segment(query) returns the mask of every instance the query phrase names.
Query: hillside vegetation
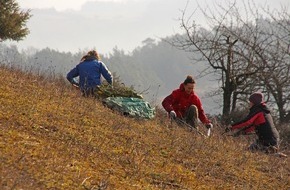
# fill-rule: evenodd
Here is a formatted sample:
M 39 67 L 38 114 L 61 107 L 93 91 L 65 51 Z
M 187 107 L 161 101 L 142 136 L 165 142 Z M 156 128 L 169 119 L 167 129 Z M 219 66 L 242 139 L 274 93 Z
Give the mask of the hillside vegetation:
M 290 189 L 290 169 L 289 158 L 282 158 L 272 155 L 246 152 L 245 148 L 254 137 L 244 137 L 234 138 L 221 135 L 221 130 L 218 125 L 213 132 L 213 136 L 209 138 L 204 138 L 196 133 L 170 123 L 163 113 L 158 113 L 158 117 L 153 120 L 139 120 L 123 116 L 110 110 L 94 99 L 81 97 L 79 92 L 60 79 L 46 79 L 42 77 L 20 72 L 16 69 L 8 69 L 1 67 L 0 72 L 0 130 L 0 189 L 21 189 L 25 190 L 64 189 L 68 190 L 79 189 L 169 189 Z

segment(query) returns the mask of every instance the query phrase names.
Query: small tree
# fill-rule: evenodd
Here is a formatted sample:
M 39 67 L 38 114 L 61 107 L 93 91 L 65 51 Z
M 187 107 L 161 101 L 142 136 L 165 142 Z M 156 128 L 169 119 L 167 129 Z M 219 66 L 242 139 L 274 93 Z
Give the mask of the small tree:
M 183 50 L 194 53 L 193 61 L 198 62 L 203 62 L 208 65 L 207 72 L 203 71 L 203 75 L 211 74 L 214 73 L 219 83 L 223 98 L 223 108 L 222 113 L 224 122 L 227 123 L 230 121 L 230 115 L 231 111 L 235 110 L 237 100 L 240 94 L 248 93 L 239 90 L 240 88 L 244 88 L 248 77 L 257 73 L 259 69 L 253 65 L 254 60 L 253 57 L 244 44 L 240 41 L 238 37 L 232 34 L 248 35 L 241 32 L 242 26 L 245 23 L 235 23 L 237 12 L 236 8 L 237 6 L 235 1 L 232 5 L 231 3 L 228 8 L 217 6 L 223 11 L 217 11 L 217 13 L 210 11 L 208 12 L 202 8 L 198 7 L 200 11 L 202 11 L 203 16 L 209 21 L 210 30 L 199 27 L 194 19 L 193 14 L 188 18 L 185 18 L 186 8 L 183 12 L 181 20 L 181 26 L 185 32 L 185 37 L 177 38 L 173 41 L 173 45 Z
M 13 40 L 18 41 L 23 39 L 29 32 L 28 28 L 26 27 L 26 23 L 29 18 L 31 17 L 30 12 L 30 10 L 25 11 L 21 11 L 19 6 L 17 2 L 14 0 L 0 0 L 0 41 L 11 40 Z

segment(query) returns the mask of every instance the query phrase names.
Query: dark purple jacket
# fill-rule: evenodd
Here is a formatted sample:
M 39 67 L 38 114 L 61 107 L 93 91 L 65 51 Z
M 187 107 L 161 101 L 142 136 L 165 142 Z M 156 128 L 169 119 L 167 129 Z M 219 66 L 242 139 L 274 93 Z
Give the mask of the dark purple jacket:
M 246 118 L 245 118 L 239 122 L 232 124 L 232 130 L 236 129 L 247 128 L 247 132 L 253 131 L 253 129 L 256 133 L 258 137 L 259 142 L 265 146 L 274 146 L 278 144 L 279 140 L 279 134 L 275 126 L 271 115 L 269 110 L 266 105 L 266 104 L 262 103 L 258 105 L 253 105 L 250 109 L 250 111 Z

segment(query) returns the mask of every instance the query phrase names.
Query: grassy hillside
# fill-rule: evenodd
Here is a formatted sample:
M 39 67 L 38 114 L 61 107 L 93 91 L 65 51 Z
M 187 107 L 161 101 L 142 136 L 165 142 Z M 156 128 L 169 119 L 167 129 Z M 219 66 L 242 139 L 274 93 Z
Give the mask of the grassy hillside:
M 25 190 L 46 189 L 138 189 L 219 189 L 290 189 L 290 169 L 289 158 L 281 158 L 261 153 L 251 153 L 244 150 L 252 137 L 242 137 L 233 139 L 222 135 L 217 126 L 211 138 L 206 139 L 187 129 L 171 125 L 162 114 L 152 121 L 146 121 L 127 118 L 113 112 L 95 100 L 81 97 L 78 91 L 60 80 L 50 80 L 22 73 L 16 70 L 0 68 L 0 173 L 0 189 L 21 189 Z

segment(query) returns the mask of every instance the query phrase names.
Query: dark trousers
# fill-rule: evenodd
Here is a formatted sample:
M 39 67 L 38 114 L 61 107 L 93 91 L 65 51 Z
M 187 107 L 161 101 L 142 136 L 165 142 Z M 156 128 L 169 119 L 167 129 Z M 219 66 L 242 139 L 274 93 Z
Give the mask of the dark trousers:
M 192 126 L 192 127 L 197 128 L 198 114 L 198 109 L 195 105 L 191 105 L 186 112 L 185 115 L 184 119 L 186 122 L 187 123 Z
M 251 151 L 263 151 L 267 153 L 275 153 L 279 151 L 279 145 L 278 143 L 279 139 L 269 143 L 263 143 L 259 140 L 257 139 L 255 142 L 250 145 L 248 149 Z
M 95 92 L 96 88 L 87 88 L 82 90 L 82 95 L 85 97 L 96 97 L 97 94 Z

